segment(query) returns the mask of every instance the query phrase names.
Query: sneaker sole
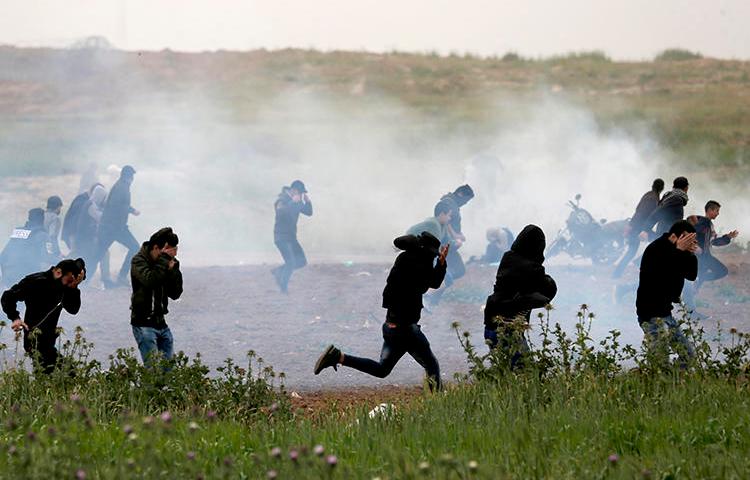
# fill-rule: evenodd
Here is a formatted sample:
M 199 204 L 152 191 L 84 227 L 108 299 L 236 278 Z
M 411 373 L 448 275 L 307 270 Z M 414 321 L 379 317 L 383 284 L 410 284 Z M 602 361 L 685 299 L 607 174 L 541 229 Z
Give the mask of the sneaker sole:
M 326 349 L 320 356 L 317 361 L 315 365 L 314 372 L 315 375 L 317 375 L 322 371 L 324 367 L 323 368 L 322 364 L 327 355 L 332 352 L 335 347 L 331 343 Z

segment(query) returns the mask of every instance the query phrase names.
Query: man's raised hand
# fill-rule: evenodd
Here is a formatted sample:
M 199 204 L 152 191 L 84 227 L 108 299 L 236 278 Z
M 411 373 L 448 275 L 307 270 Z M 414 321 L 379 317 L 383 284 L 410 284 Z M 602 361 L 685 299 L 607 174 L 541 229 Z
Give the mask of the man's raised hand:
M 696 238 L 696 233 L 691 233 L 683 232 L 677 240 L 676 243 L 676 247 L 678 250 L 685 251 L 692 253 L 696 252 L 698 248 L 698 244 Z
M 445 246 L 440 249 L 438 260 L 442 266 L 446 264 L 446 259 L 450 246 L 450 244 L 446 244 Z

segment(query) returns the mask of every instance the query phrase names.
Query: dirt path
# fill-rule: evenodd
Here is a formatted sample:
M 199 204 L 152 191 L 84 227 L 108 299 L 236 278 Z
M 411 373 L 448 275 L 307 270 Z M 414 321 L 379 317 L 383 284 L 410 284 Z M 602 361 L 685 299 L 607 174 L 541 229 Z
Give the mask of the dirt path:
M 357 263 L 351 265 L 333 264 L 313 264 L 294 275 L 288 295 L 282 295 L 276 289 L 268 266 L 185 268 L 185 292 L 181 300 L 171 305 L 168 320 L 175 338 L 175 347 L 192 356 L 200 352 L 204 362 L 213 368 L 218 366 L 230 356 L 242 364 L 248 350 L 253 350 L 278 371 L 285 371 L 287 388 L 298 392 L 368 386 L 410 386 L 422 384 L 423 371 L 409 356 L 405 357 L 387 379 L 382 380 L 342 367 L 336 372 L 329 368 L 318 376 L 312 374 L 313 363 L 326 344 L 334 343 L 346 352 L 378 358 L 382 340 L 380 329 L 385 312 L 381 307 L 381 295 L 389 265 Z M 609 278 L 610 269 L 601 267 L 553 265 L 548 269 L 560 285 L 552 319 L 572 330 L 580 303 L 588 304 L 597 317 L 592 332 L 594 338 L 602 337 L 611 329 L 621 330 L 624 343 L 640 344 L 642 334 L 636 322 L 632 294 L 620 306 L 612 303 L 613 281 Z M 454 373 L 467 371 L 465 356 L 450 325 L 456 321 L 472 335 L 473 342 L 481 346 L 483 330 L 481 308 L 494 282 L 495 268 L 471 265 L 465 278 L 460 280 L 432 313 L 424 313 L 421 323 L 440 363 L 443 379 L 450 382 Z M 63 316 L 60 323 L 71 336 L 74 325 L 82 325 L 87 338 L 95 344 L 94 355 L 106 365 L 108 355 L 121 347 L 135 347 L 129 323 L 129 290 L 125 288 L 109 291 L 87 288 L 83 293 L 83 308 L 76 317 Z M 703 312 L 714 315 L 703 324 L 710 331 L 719 320 L 727 331 L 731 326 L 748 332 L 750 324 L 746 309 L 750 302 L 750 279 L 747 256 L 739 253 L 722 257 L 730 266 L 731 275 L 726 279 L 706 286 L 700 303 Z M 11 333 L 6 328 L 0 340 L 10 345 L 9 356 L 14 351 Z M 631 266 L 623 282 L 637 282 L 637 271 Z M 183 259 L 183 265 L 190 265 L 190 259 Z

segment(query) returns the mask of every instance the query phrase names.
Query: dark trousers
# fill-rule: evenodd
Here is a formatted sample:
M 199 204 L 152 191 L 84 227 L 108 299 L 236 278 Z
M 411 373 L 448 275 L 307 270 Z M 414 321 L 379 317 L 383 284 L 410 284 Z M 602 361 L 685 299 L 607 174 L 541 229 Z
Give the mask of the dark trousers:
M 710 281 L 714 281 L 722 278 L 728 275 L 728 268 L 714 256 L 710 254 L 705 254 L 698 257 L 698 277 L 696 283 L 696 288 L 699 288 L 703 282 Z
M 629 234 L 626 240 L 627 246 L 627 250 L 618 263 L 612 275 L 613 278 L 620 278 L 623 274 L 625 269 L 636 255 L 640 246 L 640 238 L 637 232 L 634 236 L 634 233 Z
M 52 373 L 57 366 L 59 357 L 58 351 L 55 347 L 55 337 L 42 334 L 38 330 L 30 332 L 24 332 L 24 351 L 33 359 L 35 368 L 44 373 Z
M 449 287 L 457 280 L 463 277 L 467 271 L 461 255 L 455 248 L 450 248 L 446 260 L 447 274 L 445 278 L 445 286 Z
M 401 358 L 408 353 L 425 369 L 431 390 L 441 388 L 440 371 L 438 362 L 431 349 L 429 342 L 418 324 L 396 325 L 388 322 L 383 325 L 382 331 L 384 340 L 379 361 L 352 356 L 345 354 L 343 365 L 352 368 L 379 378 L 387 377 Z
M 490 349 L 498 348 L 509 358 L 511 370 L 523 367 L 524 363 L 524 357 L 530 352 L 530 348 L 522 331 L 509 326 L 501 326 L 495 329 L 485 327 L 484 337 Z
M 307 265 L 306 256 L 301 246 L 295 237 L 289 238 L 277 237 L 274 242 L 281 254 L 285 264 L 278 269 L 278 273 L 279 283 L 282 290 L 286 290 L 290 279 L 294 270 L 302 268 Z
M 131 261 L 134 255 L 138 252 L 140 245 L 130 231 L 127 225 L 123 225 L 125 226 L 112 228 L 108 227 L 101 227 L 99 232 L 98 245 L 95 261 L 99 263 L 112 244 L 116 242 L 124 246 L 128 250 L 118 275 L 118 281 L 123 282 L 125 281 L 129 272 Z M 108 278 L 102 278 L 106 282 L 111 280 Z M 92 268 L 95 270 L 96 264 Z

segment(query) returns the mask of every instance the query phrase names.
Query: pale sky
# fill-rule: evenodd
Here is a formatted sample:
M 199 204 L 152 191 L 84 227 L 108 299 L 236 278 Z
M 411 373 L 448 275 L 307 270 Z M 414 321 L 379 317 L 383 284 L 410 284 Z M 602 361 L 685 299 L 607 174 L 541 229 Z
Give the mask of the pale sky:
M 98 35 L 106 37 L 119 48 L 130 50 L 159 50 L 165 48 L 184 51 L 269 49 L 289 47 L 350 50 L 387 51 L 395 49 L 405 51 L 469 52 L 486 55 L 515 51 L 526 56 L 545 56 L 576 51 L 600 49 L 616 59 L 647 59 L 665 48 L 682 47 L 715 57 L 750 59 L 750 0 L 341 0 L 10 0 L 0 0 L 0 44 L 64 47 L 85 36 Z

